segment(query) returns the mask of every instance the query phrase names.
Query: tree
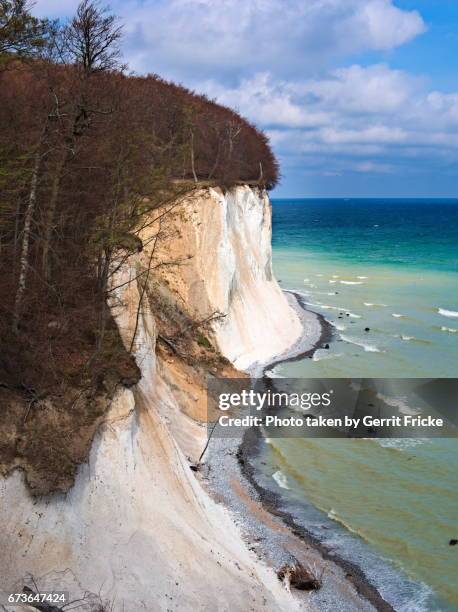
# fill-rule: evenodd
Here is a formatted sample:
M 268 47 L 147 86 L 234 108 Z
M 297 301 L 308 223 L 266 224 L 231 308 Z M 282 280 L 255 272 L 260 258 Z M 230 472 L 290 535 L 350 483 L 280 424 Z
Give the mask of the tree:
M 51 242 L 55 215 L 62 177 L 68 163 L 76 154 L 76 143 L 90 126 L 94 115 L 113 112 L 110 108 L 102 109 L 90 103 L 90 81 L 92 77 L 101 73 L 118 70 L 122 67 L 120 61 L 121 55 L 119 45 L 122 34 L 122 26 L 118 24 L 118 19 L 96 0 L 82 0 L 73 18 L 61 31 L 55 42 L 59 48 L 61 57 L 65 63 L 78 69 L 81 77 L 78 91 L 73 102 L 72 120 L 64 126 L 62 153 L 58 160 L 52 182 L 52 187 L 45 217 L 42 256 L 42 267 L 45 278 L 49 281 L 51 276 L 50 261 Z
M 22 57 L 33 54 L 38 50 L 44 47 L 46 43 L 46 39 L 51 23 L 46 20 L 39 19 L 31 15 L 30 11 L 32 5 L 26 0 L 0 0 L 0 55 L 11 54 Z
M 116 273 L 133 253 L 149 246 L 143 242 L 145 230 L 173 209 L 180 197 L 206 178 L 228 189 L 242 181 L 262 186 L 274 186 L 279 172 L 266 137 L 232 110 L 154 75 L 142 77 L 125 75 L 120 64 L 118 22 L 95 2 L 81 2 L 73 19 L 46 42 L 37 61 L 12 61 L 9 70 L 0 70 L 0 311 L 0 379 L 25 389 L 52 390 L 61 384 L 91 386 L 110 367 L 123 363 L 131 370 L 108 306 L 116 295 Z M 173 258 L 164 262 L 163 249 L 156 249 L 145 269 L 140 268 L 132 280 L 138 281 L 146 304 L 145 284 L 150 272 L 160 266 L 179 265 Z M 152 236 L 151 243 L 167 240 L 166 215 L 160 236 Z
M 121 68 L 120 60 L 121 54 L 119 45 L 122 35 L 122 26 L 115 15 L 109 13 L 108 9 L 101 6 L 98 0 L 82 0 L 77 9 L 75 16 L 63 30 L 62 48 L 67 61 L 81 67 L 85 76 L 97 71 L 117 70 Z
M 30 184 L 28 199 L 25 213 L 19 264 L 20 264 L 18 286 L 15 299 L 13 318 L 13 328 L 16 334 L 18 330 L 23 298 L 26 288 L 27 275 L 29 266 L 29 253 L 33 219 L 36 206 L 39 176 L 42 158 L 42 140 L 41 138 L 39 144 L 34 156 L 34 160 Z

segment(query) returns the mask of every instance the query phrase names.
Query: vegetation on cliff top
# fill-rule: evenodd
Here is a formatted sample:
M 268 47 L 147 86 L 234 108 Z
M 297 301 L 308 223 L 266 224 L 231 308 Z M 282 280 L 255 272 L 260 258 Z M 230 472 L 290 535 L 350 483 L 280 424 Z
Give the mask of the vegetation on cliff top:
M 116 18 L 96 0 L 82 0 L 73 19 L 65 24 L 37 19 L 31 15 L 27 0 L 0 0 L 0 402 L 8 408 L 0 425 L 11 430 L 0 445 L 0 465 L 21 465 L 20 457 L 47 465 L 68 465 L 71 473 L 85 453 L 108 398 L 117 384 L 135 384 L 140 374 L 133 358 L 124 347 L 107 305 L 115 269 L 130 255 L 143 247 L 138 235 L 141 218 L 190 190 L 197 183 L 214 182 L 228 189 L 242 181 L 273 188 L 278 178 L 277 164 L 264 134 L 231 110 L 157 76 L 130 76 L 121 62 L 120 43 L 123 29 Z M 33 443 L 34 431 L 51 426 L 45 447 Z M 71 432 L 84 429 L 87 433 L 75 452 L 71 451 Z M 66 470 L 58 482 L 69 482 Z

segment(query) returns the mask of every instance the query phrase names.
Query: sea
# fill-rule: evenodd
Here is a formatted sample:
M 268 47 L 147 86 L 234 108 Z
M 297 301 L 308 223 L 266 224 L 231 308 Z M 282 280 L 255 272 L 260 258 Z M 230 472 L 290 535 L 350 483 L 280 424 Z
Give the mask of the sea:
M 310 310 L 322 314 L 335 331 L 328 349 L 319 349 L 312 358 L 280 364 L 269 374 L 274 377 L 299 378 L 309 377 L 458 378 L 458 200 L 412 199 L 273 199 L 273 270 L 282 287 L 299 293 Z M 414 439 L 356 440 L 279 438 L 267 440 L 258 464 L 263 477 L 314 533 L 339 554 L 357 562 L 397 611 L 458 611 L 458 547 L 448 543 L 458 537 L 458 439 Z

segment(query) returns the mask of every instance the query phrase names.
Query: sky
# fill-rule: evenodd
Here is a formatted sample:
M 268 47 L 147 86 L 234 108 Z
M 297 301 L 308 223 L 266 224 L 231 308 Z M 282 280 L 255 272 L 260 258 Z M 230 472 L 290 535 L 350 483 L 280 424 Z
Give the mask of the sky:
M 458 0 L 113 0 L 109 5 L 125 24 L 124 55 L 130 69 L 140 74 L 155 73 L 178 82 L 234 108 L 267 133 L 281 166 L 281 184 L 274 191 L 274 197 L 458 197 Z M 68 18 L 78 3 L 73 0 L 38 0 L 33 11 L 40 16 Z

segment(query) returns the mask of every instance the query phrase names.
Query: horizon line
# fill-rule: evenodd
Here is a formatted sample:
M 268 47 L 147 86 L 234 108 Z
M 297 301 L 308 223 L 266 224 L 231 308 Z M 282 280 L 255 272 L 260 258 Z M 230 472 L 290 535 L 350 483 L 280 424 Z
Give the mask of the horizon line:
M 416 200 L 414 201 L 423 200 L 449 200 L 458 201 L 458 196 L 405 196 L 284 196 L 278 197 L 273 195 L 269 197 L 272 200 L 335 200 L 361 200 L 365 199 L 366 200 L 370 199 L 375 200 Z

